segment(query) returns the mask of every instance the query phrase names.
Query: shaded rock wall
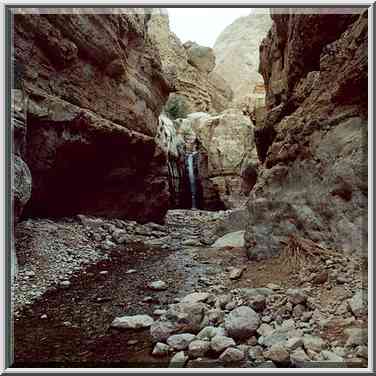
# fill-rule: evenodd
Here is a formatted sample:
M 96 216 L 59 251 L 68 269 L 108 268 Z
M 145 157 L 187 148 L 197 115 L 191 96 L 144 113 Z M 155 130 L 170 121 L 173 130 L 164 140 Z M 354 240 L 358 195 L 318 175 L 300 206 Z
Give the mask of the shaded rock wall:
M 28 165 L 24 162 L 26 143 L 26 116 L 27 98 L 21 90 L 11 90 L 11 131 L 13 143 L 11 173 L 11 185 L 12 191 L 11 196 L 13 213 L 12 224 L 12 233 L 14 233 L 15 227 L 19 221 L 23 212 L 24 208 L 31 196 L 32 182 L 32 177 Z M 14 244 L 14 235 L 11 242 L 11 276 L 12 282 L 18 271 L 18 264 Z
M 286 10 L 286 14 L 272 14 L 274 24 L 260 48 L 260 70 L 263 74 L 267 90 L 267 112 L 262 124 L 256 124 L 256 129 L 262 129 L 269 138 L 256 137 L 256 143 L 264 142 L 262 146 L 264 163 L 248 204 L 249 219 L 245 238 L 249 256 L 253 258 L 263 258 L 279 252 L 283 242 L 291 234 L 308 238 L 325 246 L 340 249 L 347 252 L 366 251 L 367 247 L 367 67 L 368 60 L 367 51 L 367 14 L 298 14 L 292 10 Z
M 39 14 L 38 10 L 33 10 L 33 14 L 15 14 L 14 19 L 14 48 L 15 58 L 21 72 L 23 90 L 29 96 L 25 160 L 30 168 L 33 179 L 32 195 L 24 212 L 24 216 L 65 216 L 81 213 L 133 219 L 141 221 L 161 221 L 168 207 L 169 195 L 166 157 L 154 139 L 158 126 L 158 117 L 171 89 L 171 83 L 163 74 L 158 52 L 148 38 L 147 23 L 149 16 L 139 9 L 123 9 L 108 10 L 100 14 L 94 9 L 53 10 L 54 14 Z

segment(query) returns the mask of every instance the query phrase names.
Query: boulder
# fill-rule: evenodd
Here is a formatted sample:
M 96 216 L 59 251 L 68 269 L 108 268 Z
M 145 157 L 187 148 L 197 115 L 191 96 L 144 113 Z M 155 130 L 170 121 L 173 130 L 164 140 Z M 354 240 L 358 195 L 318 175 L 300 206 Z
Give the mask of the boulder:
M 207 309 L 204 303 L 179 303 L 177 304 L 170 305 L 166 313 L 158 320 L 151 325 L 151 336 L 155 342 L 165 342 L 170 335 L 181 333 L 198 333 L 205 325 L 205 316 Z
M 258 327 L 260 323 L 259 317 L 257 313 L 249 307 L 245 306 L 241 306 L 231 311 L 229 315 L 225 318 L 225 328 L 229 336 L 235 339 L 245 339 L 250 337 L 255 334 Z
M 236 363 L 244 359 L 244 352 L 238 349 L 234 348 L 228 348 L 220 355 L 219 359 L 225 363 Z
M 183 352 L 185 351 L 181 351 L 177 353 L 171 358 L 169 365 L 169 367 L 176 368 L 183 368 L 188 360 L 188 356 Z
M 185 42 L 183 46 L 186 50 L 188 58 L 188 62 L 195 67 L 201 71 L 208 74 L 212 71 L 215 65 L 215 56 L 212 48 L 208 47 L 201 46 L 194 42 Z
M 222 352 L 226 349 L 230 347 L 232 347 L 236 345 L 235 341 L 231 338 L 225 336 L 217 335 L 211 339 L 210 346 L 212 350 L 218 353 Z
M 201 340 L 193 340 L 189 345 L 188 352 L 190 357 L 194 358 L 203 357 L 209 351 L 210 347 L 210 342 Z
M 209 340 L 216 336 L 225 336 L 225 332 L 223 328 L 222 327 L 206 326 L 197 334 L 197 338 L 200 339 L 207 339 Z
M 185 296 L 181 301 L 181 303 L 193 303 L 204 302 L 209 298 L 210 294 L 208 293 L 203 293 L 197 292 Z
M 307 355 L 303 349 L 295 349 L 290 355 L 290 360 L 292 364 L 296 367 L 301 368 L 305 367 L 307 362 L 310 362 L 311 360 L 308 355 Z
M 167 283 L 161 280 L 157 280 L 157 281 L 150 282 L 148 285 L 149 288 L 156 291 L 162 291 L 168 289 Z
M 244 245 L 244 235 L 245 231 L 236 231 L 238 232 L 229 233 L 218 239 L 214 242 L 211 247 L 215 248 L 232 247 L 243 247 Z
M 367 312 L 367 292 L 363 290 L 359 290 L 348 302 L 348 304 L 351 311 L 356 317 L 360 317 Z
M 153 318 L 147 315 L 136 315 L 132 316 L 124 316 L 115 318 L 111 324 L 111 327 L 123 329 L 141 329 L 150 327 L 153 324 L 154 320 Z
M 188 333 L 183 333 L 181 334 L 177 334 L 170 336 L 167 340 L 167 344 L 172 348 L 176 350 L 183 350 L 187 349 L 190 343 L 191 342 L 192 342 L 195 337 L 195 335 Z
M 166 356 L 169 354 L 170 348 L 169 346 L 163 343 L 159 342 L 157 342 L 152 352 L 152 355 L 160 357 Z
M 306 294 L 300 289 L 288 289 L 286 292 L 287 297 L 288 295 L 288 300 L 294 305 L 303 304 L 306 302 L 307 298 Z
M 269 359 L 276 363 L 283 364 L 289 363 L 290 357 L 289 353 L 286 349 L 282 344 L 276 344 L 271 346 L 271 348 L 264 352 L 265 359 Z
M 178 330 L 178 326 L 177 323 L 163 320 L 158 320 L 153 322 L 150 328 L 150 333 L 152 338 L 154 342 L 164 342 L 174 333 Z
M 303 344 L 306 351 L 310 350 L 314 351 L 319 352 L 325 347 L 325 342 L 320 337 L 309 335 L 304 335 L 303 340 Z

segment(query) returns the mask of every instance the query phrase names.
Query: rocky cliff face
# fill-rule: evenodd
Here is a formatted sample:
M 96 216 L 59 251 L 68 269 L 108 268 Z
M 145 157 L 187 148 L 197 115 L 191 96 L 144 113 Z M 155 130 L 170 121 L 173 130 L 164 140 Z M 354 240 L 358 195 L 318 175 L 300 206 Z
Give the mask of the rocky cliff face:
M 23 214 L 30 216 L 65 216 L 80 213 L 130 218 L 142 221 L 161 221 L 167 209 L 169 198 L 166 157 L 154 139 L 158 126 L 158 117 L 171 89 L 171 83 L 163 74 L 158 52 L 151 43 L 147 33 L 147 22 L 149 18 L 142 10 L 122 9 L 107 10 L 100 14 L 94 9 L 54 10 L 53 14 L 41 14 L 35 9 L 31 11 L 24 9 L 14 16 L 14 49 L 16 73 L 28 98 L 25 160 L 30 169 L 33 180 L 32 195 Z
M 233 93 L 229 85 L 221 76 L 212 72 L 215 64 L 215 57 L 212 49 L 207 47 L 200 46 L 193 42 L 187 42 L 183 45 L 176 35 L 170 31 L 168 15 L 162 12 L 154 12 L 148 24 L 148 32 L 158 49 L 160 54 L 165 75 L 171 77 L 175 87 L 176 95 L 184 97 L 186 101 L 186 113 L 201 111 L 210 112 L 219 112 L 225 109 L 228 105 L 232 98 Z
M 169 208 L 176 208 L 183 207 L 187 204 L 185 198 L 190 194 L 187 191 L 185 160 L 185 144 L 181 135 L 178 135 L 174 124 L 172 120 L 168 118 L 165 114 L 161 114 L 159 118 L 159 126 L 156 138 L 157 143 L 165 153 L 167 157 L 168 173 L 169 181 L 170 201 Z
M 256 124 L 257 132 L 256 142 L 264 165 L 248 205 L 250 216 L 245 236 L 248 253 L 251 258 L 262 258 L 278 252 L 290 235 L 308 238 L 326 247 L 340 249 L 350 253 L 367 249 L 367 48 L 367 14 L 304 14 L 287 9 L 285 14 L 272 14 L 273 26 L 260 46 L 260 71 L 263 75 L 266 87 L 267 111 L 264 120 Z
M 21 90 L 14 89 L 12 91 L 11 106 L 11 128 L 13 145 L 11 173 L 12 179 L 12 206 L 13 210 L 12 227 L 12 234 L 14 235 L 15 227 L 19 221 L 25 206 L 29 200 L 31 195 L 32 179 L 28 165 L 24 161 L 25 156 L 26 138 L 26 116 L 27 98 Z M 13 281 L 18 269 L 18 264 L 14 246 L 14 237 L 11 242 L 11 276 Z
M 236 109 L 229 109 L 217 115 L 211 115 L 207 113 L 191 113 L 187 119 L 181 120 L 178 126 L 178 133 L 182 135 L 189 150 L 198 150 L 198 167 L 200 191 L 202 195 L 202 207 L 207 209 L 216 210 L 238 206 L 242 203 L 249 192 L 248 185 L 250 183 L 246 176 L 248 167 L 256 163 L 257 157 L 253 133 L 253 125 L 249 118 Z
M 259 46 L 261 41 L 266 35 L 272 23 L 268 9 L 262 9 L 258 10 L 254 9 L 252 13 L 245 17 L 241 17 L 236 20 L 230 25 L 224 29 L 217 39 L 214 46 L 214 50 L 216 57 L 216 65 L 213 72 L 222 77 L 230 84 L 234 93 L 233 104 L 239 107 L 253 107 L 257 97 L 254 92 L 255 85 L 263 81 L 262 76 L 258 73 L 259 57 Z

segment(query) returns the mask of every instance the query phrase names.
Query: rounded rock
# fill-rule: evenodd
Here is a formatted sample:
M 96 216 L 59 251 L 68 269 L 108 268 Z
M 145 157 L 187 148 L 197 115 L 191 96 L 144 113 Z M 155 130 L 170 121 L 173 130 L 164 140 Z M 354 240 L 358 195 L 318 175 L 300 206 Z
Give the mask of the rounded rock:
M 246 339 L 256 334 L 256 331 L 259 326 L 260 322 L 259 316 L 254 310 L 249 307 L 245 306 L 241 306 L 233 310 L 232 310 L 225 320 L 225 328 L 229 336 L 236 339 Z

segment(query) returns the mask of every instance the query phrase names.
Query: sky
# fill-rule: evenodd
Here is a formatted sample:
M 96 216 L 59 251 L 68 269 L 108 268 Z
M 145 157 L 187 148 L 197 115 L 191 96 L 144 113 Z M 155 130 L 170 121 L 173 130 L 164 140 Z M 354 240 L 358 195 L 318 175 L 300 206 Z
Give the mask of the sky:
M 234 20 L 240 17 L 249 15 L 253 10 L 250 8 L 168 8 L 170 24 L 170 28 L 179 38 L 183 43 L 189 40 L 194 41 L 203 46 L 213 47 L 216 39 L 226 26 L 230 25 Z

